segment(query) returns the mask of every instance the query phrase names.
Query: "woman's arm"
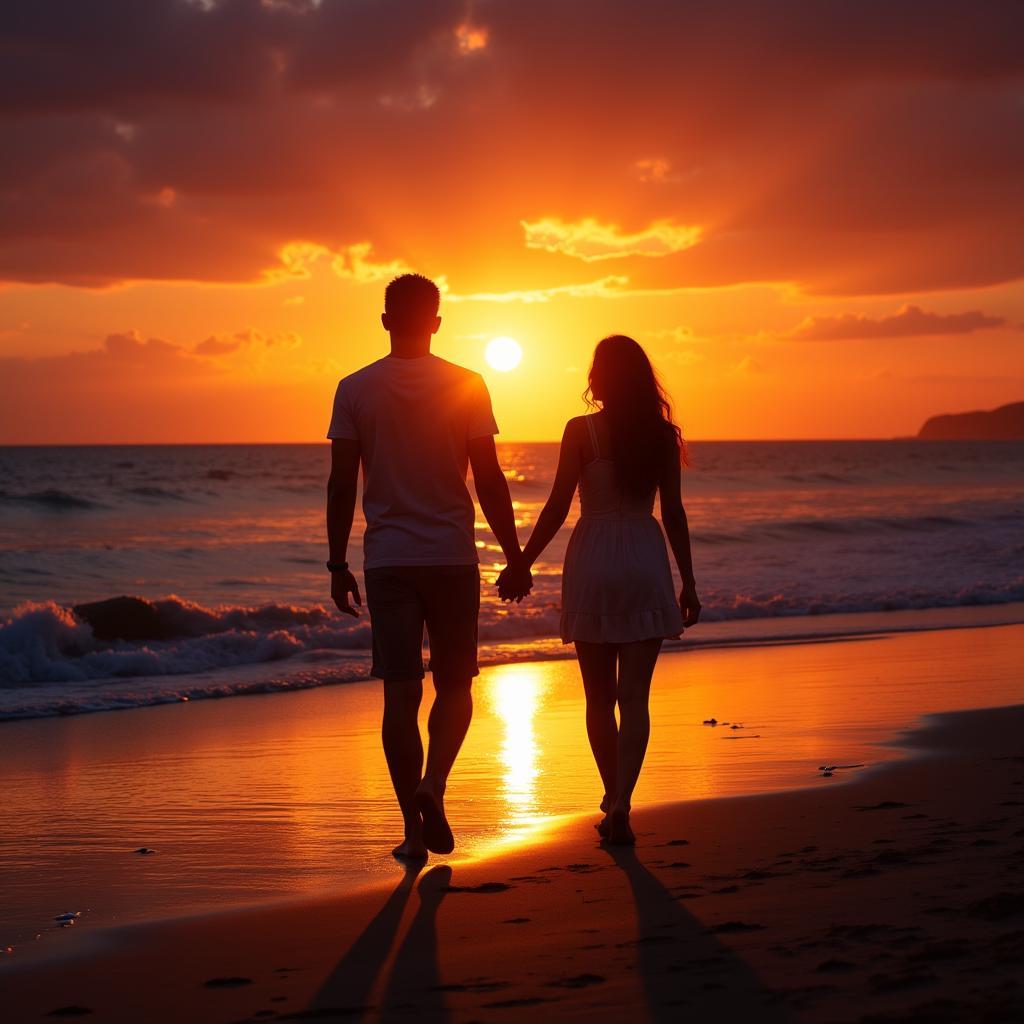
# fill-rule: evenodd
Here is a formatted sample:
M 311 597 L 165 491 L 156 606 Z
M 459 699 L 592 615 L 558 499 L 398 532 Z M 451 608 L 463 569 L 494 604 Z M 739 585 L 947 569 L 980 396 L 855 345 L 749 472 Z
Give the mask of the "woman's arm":
M 524 563 L 527 568 L 533 564 L 565 522 L 579 481 L 581 456 L 580 445 L 580 418 L 568 421 L 564 430 L 554 482 L 548 499 L 538 518 L 531 536 L 523 552 Z
M 696 624 L 699 619 L 701 607 L 696 591 L 687 518 L 681 497 L 681 473 L 678 449 L 673 445 L 664 467 L 659 487 L 661 519 L 682 579 L 683 588 L 679 596 L 680 606 L 684 619 L 684 626 L 688 627 Z

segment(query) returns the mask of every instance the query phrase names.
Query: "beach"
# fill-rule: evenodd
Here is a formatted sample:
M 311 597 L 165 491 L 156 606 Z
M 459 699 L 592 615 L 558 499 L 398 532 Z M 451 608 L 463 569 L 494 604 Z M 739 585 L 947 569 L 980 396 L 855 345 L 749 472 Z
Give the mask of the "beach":
M 651 760 L 637 796 L 635 852 L 601 849 L 585 801 L 597 784 L 579 736 L 559 747 L 559 701 L 545 704 L 548 725 L 517 741 L 540 755 L 488 774 L 472 739 L 508 752 L 509 733 L 492 732 L 485 711 L 450 782 L 452 821 L 471 826 L 455 855 L 408 874 L 380 851 L 377 873 L 343 881 L 347 833 L 356 829 L 344 802 L 333 808 L 334 881 L 328 864 L 307 891 L 271 902 L 244 898 L 251 846 L 266 862 L 251 874 L 252 896 L 276 867 L 259 833 L 260 798 L 231 804 L 235 840 L 214 813 L 196 813 L 179 845 L 195 845 L 237 889 L 219 906 L 150 914 L 132 923 L 104 920 L 101 907 L 64 930 L 50 924 L 4 957 L 2 983 L 13 1020 L 31 1020 L 53 1012 L 102 1020 L 398 1019 L 513 1020 L 535 1012 L 549 1019 L 678 1019 L 680 1012 L 735 1020 L 754 1011 L 765 1020 L 1011 1020 L 1022 1008 L 1014 970 L 1021 957 L 1024 886 L 1019 870 L 1024 812 L 1024 712 L 1020 707 L 1023 626 L 1003 626 L 665 656 L 656 675 Z M 17 728 L 106 722 L 104 744 L 148 715 L 180 716 L 223 707 L 262 718 L 266 729 L 286 723 L 285 703 L 355 690 L 339 689 L 13 725 Z M 158 872 L 150 887 L 172 889 L 183 881 L 173 842 L 140 857 L 124 834 L 122 849 L 101 851 L 109 873 Z M 480 707 L 503 673 L 523 666 L 496 666 L 477 684 Z M 560 790 L 576 808 L 549 815 L 537 801 Z M 186 744 L 180 732 L 170 770 L 188 783 Z M 221 776 L 207 772 L 208 808 L 216 807 Z M 46 904 L 53 912 L 79 910 L 65 893 Z M 379 839 L 392 839 L 393 820 L 380 814 Z M 718 725 L 705 725 L 698 709 L 720 712 Z M 314 860 L 320 841 L 307 821 L 306 833 Z M 730 724 L 757 726 L 742 743 Z M 79 785 L 86 785 L 88 760 L 82 743 Z M 532 666 L 542 676 L 572 663 Z M 296 854 L 283 846 L 280 867 Z M 203 842 L 208 827 L 220 845 Z

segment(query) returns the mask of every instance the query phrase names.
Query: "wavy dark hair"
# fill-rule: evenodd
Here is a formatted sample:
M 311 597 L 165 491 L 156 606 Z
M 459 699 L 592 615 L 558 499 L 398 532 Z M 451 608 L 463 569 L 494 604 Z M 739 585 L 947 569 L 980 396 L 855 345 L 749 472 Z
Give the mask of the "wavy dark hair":
M 613 459 L 619 486 L 628 493 L 642 495 L 650 493 L 658 485 L 666 458 L 672 455 L 686 463 L 686 449 L 681 430 L 673 421 L 670 401 L 644 349 L 632 338 L 622 335 L 613 335 L 603 339 L 596 347 L 588 376 L 588 386 L 583 396 L 589 407 L 600 409 L 607 414 Z

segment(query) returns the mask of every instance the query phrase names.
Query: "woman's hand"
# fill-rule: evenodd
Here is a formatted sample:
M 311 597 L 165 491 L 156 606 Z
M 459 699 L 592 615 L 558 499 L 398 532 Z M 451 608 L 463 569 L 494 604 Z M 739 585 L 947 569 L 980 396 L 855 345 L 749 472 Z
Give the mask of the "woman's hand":
M 685 583 L 679 595 L 679 603 L 683 618 L 684 629 L 698 624 L 702 607 L 697 595 L 695 582 L 691 580 Z

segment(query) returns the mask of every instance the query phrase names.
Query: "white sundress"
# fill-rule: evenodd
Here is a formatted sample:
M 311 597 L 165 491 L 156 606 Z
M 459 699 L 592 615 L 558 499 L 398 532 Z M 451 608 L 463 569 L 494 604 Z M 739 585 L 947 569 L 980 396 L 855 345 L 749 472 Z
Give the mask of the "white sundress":
M 601 457 L 592 415 L 586 421 L 596 458 L 581 468 L 579 486 L 581 513 L 568 543 L 562 579 L 562 607 L 560 629 L 562 642 L 625 643 L 648 639 L 677 637 L 683 632 L 683 621 L 674 588 L 664 535 L 653 513 L 655 490 L 640 498 L 622 492 L 616 482 L 614 461 Z

